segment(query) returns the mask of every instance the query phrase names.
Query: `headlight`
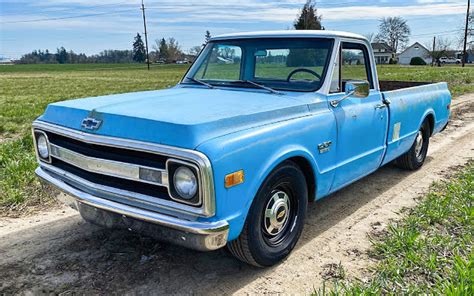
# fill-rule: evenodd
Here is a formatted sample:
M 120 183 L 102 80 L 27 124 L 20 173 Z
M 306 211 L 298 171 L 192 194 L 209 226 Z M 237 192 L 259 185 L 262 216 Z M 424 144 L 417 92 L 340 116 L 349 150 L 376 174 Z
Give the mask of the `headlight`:
M 198 188 L 198 183 L 197 178 L 191 169 L 187 167 L 182 166 L 177 168 L 175 172 L 173 177 L 173 181 L 175 189 L 179 196 L 186 200 L 190 200 L 196 195 Z
M 45 135 L 41 134 L 40 134 L 37 139 L 37 148 L 39 156 L 44 159 L 48 159 L 50 155 L 48 141 Z

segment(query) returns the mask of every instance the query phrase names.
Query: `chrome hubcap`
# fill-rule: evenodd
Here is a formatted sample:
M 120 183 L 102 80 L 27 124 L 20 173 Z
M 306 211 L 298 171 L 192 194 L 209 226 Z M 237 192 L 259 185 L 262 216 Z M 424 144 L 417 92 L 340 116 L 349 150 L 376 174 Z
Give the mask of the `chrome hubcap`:
M 420 158 L 422 153 L 423 143 L 423 133 L 420 131 L 419 131 L 416 138 L 415 143 L 415 154 L 417 158 Z
M 290 212 L 290 200 L 288 196 L 285 192 L 281 191 L 276 191 L 272 196 L 267 205 L 265 209 L 264 222 L 264 229 L 267 234 L 273 236 L 280 234 L 287 224 L 289 219 L 288 219 Z

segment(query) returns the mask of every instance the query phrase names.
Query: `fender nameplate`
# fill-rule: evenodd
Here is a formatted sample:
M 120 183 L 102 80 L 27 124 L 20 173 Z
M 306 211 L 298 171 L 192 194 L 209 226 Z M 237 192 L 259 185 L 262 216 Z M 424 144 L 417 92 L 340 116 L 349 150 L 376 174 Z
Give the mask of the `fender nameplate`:
M 330 146 L 332 145 L 332 141 L 329 141 L 322 143 L 318 145 L 318 149 L 320 154 L 322 154 L 330 151 Z

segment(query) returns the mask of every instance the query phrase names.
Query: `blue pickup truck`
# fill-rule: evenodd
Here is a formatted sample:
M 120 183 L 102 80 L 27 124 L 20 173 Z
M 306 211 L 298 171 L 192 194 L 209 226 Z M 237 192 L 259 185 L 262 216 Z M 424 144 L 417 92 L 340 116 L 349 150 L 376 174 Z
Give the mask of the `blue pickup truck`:
M 431 83 L 391 81 L 379 81 L 370 43 L 364 37 L 350 33 L 322 31 L 281 31 L 233 34 L 214 37 L 205 47 L 178 85 L 170 89 L 87 98 L 50 104 L 43 115 L 33 122 L 33 133 L 39 166 L 35 172 L 39 177 L 63 191 L 59 198 L 80 212 L 84 220 L 107 227 L 123 228 L 153 236 L 168 242 L 203 251 L 215 250 L 227 246 L 230 252 L 242 261 L 261 267 L 274 265 L 288 255 L 296 244 L 303 229 L 308 204 L 324 197 L 391 163 L 408 170 L 415 170 L 423 166 L 431 136 L 447 127 L 450 112 L 451 96 L 446 83 Z

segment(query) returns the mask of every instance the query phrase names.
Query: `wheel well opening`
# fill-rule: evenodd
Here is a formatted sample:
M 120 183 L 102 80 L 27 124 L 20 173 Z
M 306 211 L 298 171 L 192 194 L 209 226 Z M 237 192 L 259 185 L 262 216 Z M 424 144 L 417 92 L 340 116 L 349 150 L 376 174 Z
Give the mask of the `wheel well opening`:
M 430 137 L 433 134 L 435 122 L 434 124 L 434 116 L 431 114 L 429 114 L 425 119 L 426 122 L 427 120 L 430 128 Z
M 288 159 L 291 161 L 295 163 L 299 166 L 303 173 L 305 177 L 308 189 L 308 201 L 312 203 L 315 199 L 316 189 L 316 185 L 314 172 L 312 167 L 310 163 L 306 158 L 302 157 L 295 157 Z

